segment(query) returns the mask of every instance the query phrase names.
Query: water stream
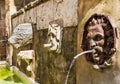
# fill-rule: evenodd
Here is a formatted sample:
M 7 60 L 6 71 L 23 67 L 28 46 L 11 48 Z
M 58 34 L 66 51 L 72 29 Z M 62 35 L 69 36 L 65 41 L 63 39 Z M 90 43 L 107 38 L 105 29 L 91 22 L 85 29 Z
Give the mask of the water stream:
M 90 50 L 86 51 L 80 53 L 75 56 L 74 57 L 72 61 L 68 70 L 67 76 L 66 77 L 65 84 L 67 84 L 69 76 L 71 69 L 77 58 L 78 58 L 82 55 L 89 53 L 95 53 L 97 51 L 93 49 L 94 50 Z

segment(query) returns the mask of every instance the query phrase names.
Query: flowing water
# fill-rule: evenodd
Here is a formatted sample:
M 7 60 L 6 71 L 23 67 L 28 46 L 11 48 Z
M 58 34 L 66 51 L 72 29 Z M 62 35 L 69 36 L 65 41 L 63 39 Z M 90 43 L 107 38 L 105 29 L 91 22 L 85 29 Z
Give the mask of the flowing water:
M 73 59 L 68 70 L 67 76 L 66 77 L 65 84 L 67 84 L 69 76 L 71 69 L 77 58 L 78 58 L 82 55 L 89 53 L 93 53 L 97 52 L 93 49 L 94 50 L 90 50 L 82 52 L 81 53 L 76 55 Z

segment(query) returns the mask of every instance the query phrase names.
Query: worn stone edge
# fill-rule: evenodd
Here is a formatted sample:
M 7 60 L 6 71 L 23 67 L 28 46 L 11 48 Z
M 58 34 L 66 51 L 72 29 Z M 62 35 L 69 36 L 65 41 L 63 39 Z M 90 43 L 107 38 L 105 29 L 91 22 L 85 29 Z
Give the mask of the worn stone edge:
M 11 19 L 12 19 L 18 16 L 26 11 L 31 9 L 32 8 L 36 7 L 38 5 L 43 3 L 47 1 L 50 1 L 48 0 L 36 0 L 34 1 L 29 3 L 22 8 L 12 15 L 11 14 Z

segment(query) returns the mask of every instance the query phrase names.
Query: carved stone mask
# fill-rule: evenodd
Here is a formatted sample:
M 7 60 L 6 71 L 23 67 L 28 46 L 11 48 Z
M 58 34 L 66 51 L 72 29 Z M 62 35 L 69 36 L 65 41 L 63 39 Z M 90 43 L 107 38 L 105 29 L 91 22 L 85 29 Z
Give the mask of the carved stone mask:
M 8 40 L 8 42 L 16 48 L 20 48 L 21 47 L 32 43 L 33 39 L 33 35 L 32 24 L 30 23 L 21 23 L 23 24 L 19 24 L 16 28 L 15 27 L 12 34 Z
M 103 66 L 101 65 L 105 65 L 107 66 L 111 65 L 111 58 L 115 51 L 115 40 L 116 36 L 115 31 L 108 18 L 103 15 L 94 14 L 86 23 L 84 29 L 82 44 L 82 48 L 84 51 L 94 49 L 97 51 L 94 53 L 86 54 L 86 59 L 92 63 L 93 65 L 97 65 L 101 67 Z
M 87 37 L 86 38 L 89 44 L 89 49 L 94 49 L 94 48 L 99 50 L 99 52 L 102 52 L 104 50 L 100 50 L 103 48 L 104 44 L 104 31 L 102 27 L 103 25 L 100 19 L 95 20 L 94 18 L 93 18 L 89 25 L 87 31 L 88 29 Z M 99 61 L 100 60 L 100 56 L 98 56 L 98 53 L 93 53 L 93 57 L 94 61 Z
M 48 47 L 49 49 L 49 51 L 54 51 L 56 53 L 61 53 L 61 48 L 62 36 L 63 28 L 63 24 L 62 20 L 55 20 L 57 21 L 53 21 L 49 23 L 48 34 L 48 43 L 43 45 L 45 46 L 43 47 Z
M 55 24 L 50 24 L 49 27 L 48 34 L 49 40 L 48 38 L 49 41 L 47 42 L 52 44 L 52 46 L 50 48 L 51 51 L 58 50 L 58 49 L 60 45 L 60 39 L 61 41 L 60 36 L 60 25 L 53 23 Z M 56 51 L 59 52 L 61 51 Z

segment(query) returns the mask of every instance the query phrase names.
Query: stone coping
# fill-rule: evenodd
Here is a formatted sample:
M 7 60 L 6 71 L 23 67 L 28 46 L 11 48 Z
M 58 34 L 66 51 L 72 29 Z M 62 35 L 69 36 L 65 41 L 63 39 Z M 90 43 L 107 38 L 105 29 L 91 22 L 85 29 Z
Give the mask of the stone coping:
M 49 0 L 36 0 L 34 1 L 29 3 L 22 8 L 12 15 L 11 14 L 11 18 L 14 18 L 18 16 L 26 11 L 31 9 L 32 8 L 36 7 L 36 6 L 45 2 Z
M 8 66 L 8 65 L 7 61 L 0 61 L 0 66 Z

